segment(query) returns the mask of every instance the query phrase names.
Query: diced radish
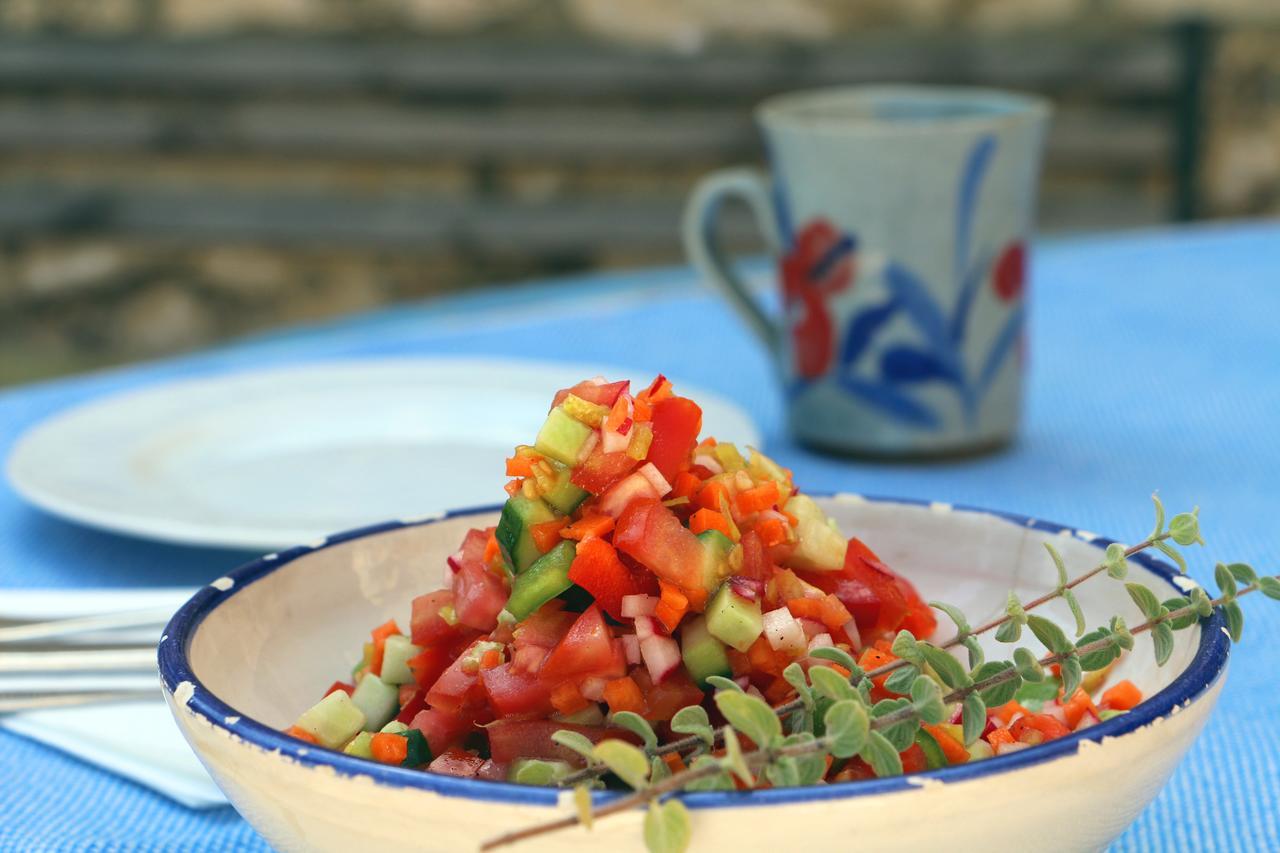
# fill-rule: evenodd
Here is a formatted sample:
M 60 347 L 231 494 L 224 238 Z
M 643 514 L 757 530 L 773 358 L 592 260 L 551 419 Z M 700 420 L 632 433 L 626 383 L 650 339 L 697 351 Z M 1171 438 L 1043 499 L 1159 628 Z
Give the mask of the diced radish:
M 644 663 L 654 684 L 659 684 L 681 664 L 681 654 L 679 646 L 673 638 L 654 634 L 640 641 L 641 652 Z
M 623 395 L 613 405 L 610 415 L 601 429 L 601 447 L 604 453 L 612 453 L 623 452 L 628 448 L 630 441 L 629 434 L 632 422 L 633 404 L 631 397 Z M 608 424 L 614 420 L 612 416 L 616 413 L 621 414 L 624 407 L 626 415 L 615 428 L 610 428 Z
M 618 431 L 606 429 L 602 429 L 601 434 L 601 447 L 604 453 L 609 453 L 624 452 L 629 445 L 630 439 L 624 434 Z
M 606 683 L 605 679 L 597 677 L 589 677 L 582 680 L 578 685 L 580 693 L 588 700 L 598 702 L 603 700 L 604 690 Z
M 634 620 L 636 635 L 640 641 L 658 634 L 657 626 L 655 620 L 649 616 L 637 616 Z
M 758 689 L 753 685 L 748 685 L 744 690 L 745 693 L 765 701 L 768 701 Z
M 811 651 L 818 648 L 830 647 L 834 646 L 833 639 L 829 633 L 823 632 L 811 637 L 807 648 Z
M 637 635 L 631 634 L 621 636 L 624 647 L 628 665 L 636 665 L 642 662 L 640 639 Z
M 633 618 L 641 616 L 649 616 L 653 614 L 658 603 L 658 598 L 642 594 L 624 595 L 620 600 L 620 606 L 621 616 L 625 618 Z
M 645 476 L 637 471 L 625 477 L 612 486 L 599 500 L 599 509 L 615 518 L 621 515 L 624 509 L 637 499 L 659 499 L 666 493 L 659 493 L 658 488 Z
M 860 652 L 862 649 L 862 643 L 859 630 L 854 619 L 850 619 L 842 628 L 855 652 Z
M 659 498 L 665 497 L 670 492 L 672 487 L 656 467 L 651 463 L 646 463 L 638 469 L 636 473 L 644 477 L 653 487 L 658 493 Z
M 757 601 L 763 593 L 764 585 L 762 581 L 735 574 L 729 578 L 728 582 L 733 593 L 749 601 Z
M 772 649 L 795 654 L 807 650 L 807 639 L 800 623 L 787 608 L 783 607 L 763 614 L 764 634 Z
M 697 454 L 693 461 L 694 464 L 705 468 L 715 474 L 721 474 L 724 470 L 722 466 L 716 458 L 709 454 Z
M 750 681 L 749 677 L 744 675 L 734 679 L 734 682 L 745 691 L 750 685 Z

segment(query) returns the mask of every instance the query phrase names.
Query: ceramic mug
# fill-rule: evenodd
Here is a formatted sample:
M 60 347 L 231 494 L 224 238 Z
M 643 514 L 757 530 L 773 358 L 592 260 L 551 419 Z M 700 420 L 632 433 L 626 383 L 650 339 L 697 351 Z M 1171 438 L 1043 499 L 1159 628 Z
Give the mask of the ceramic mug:
M 761 104 L 756 115 L 765 137 L 772 175 L 743 167 L 715 172 L 698 183 L 686 207 L 682 233 L 690 261 L 722 292 L 774 354 L 787 395 L 792 434 L 808 445 L 840 452 L 887 456 L 914 456 L 971 452 L 1004 444 L 1014 436 L 1020 416 L 1025 330 L 1027 261 L 1049 105 L 1039 98 L 983 89 L 877 86 L 838 88 L 778 96 Z M 777 261 L 782 292 L 783 316 L 775 320 L 727 261 L 714 236 L 720 204 L 731 197 L 747 203 Z

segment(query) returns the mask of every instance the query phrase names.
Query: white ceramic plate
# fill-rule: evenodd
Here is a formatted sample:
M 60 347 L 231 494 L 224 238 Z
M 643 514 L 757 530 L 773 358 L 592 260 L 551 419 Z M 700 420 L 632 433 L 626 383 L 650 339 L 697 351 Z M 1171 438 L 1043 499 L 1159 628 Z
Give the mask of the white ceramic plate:
M 646 373 L 603 366 L 520 361 L 423 358 L 332 362 L 232 374 L 156 386 L 87 404 L 40 423 L 18 441 L 8 462 L 12 488 L 32 503 L 56 515 L 102 529 L 183 544 L 269 549 L 317 540 L 329 533 L 391 518 L 412 518 L 442 513 L 448 506 L 493 504 L 502 497 L 502 461 L 516 444 L 531 442 L 554 391 L 596 374 L 648 381 Z M 705 434 L 759 447 L 760 435 L 743 410 L 713 394 L 677 381 L 676 387 L 703 407 Z

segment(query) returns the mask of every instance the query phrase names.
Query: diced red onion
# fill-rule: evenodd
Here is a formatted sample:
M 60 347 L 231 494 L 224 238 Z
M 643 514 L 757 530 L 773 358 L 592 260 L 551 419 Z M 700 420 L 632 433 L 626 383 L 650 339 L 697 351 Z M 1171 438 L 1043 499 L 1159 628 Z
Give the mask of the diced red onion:
M 743 576 L 735 575 L 728 579 L 731 592 L 750 601 L 758 601 L 763 592 L 764 583 L 759 580 Z
M 841 628 L 848 638 L 855 653 L 862 650 L 862 643 L 859 630 L 855 620 L 851 619 Z
M 818 648 L 830 647 L 834 646 L 833 639 L 829 633 L 823 632 L 811 637 L 807 648 L 811 651 Z
M 579 691 L 587 700 L 598 702 L 603 700 L 604 690 L 606 683 L 605 679 L 597 677 L 589 677 L 582 680 L 579 685 Z
M 633 419 L 631 417 L 627 417 L 617 428 L 617 434 L 624 436 L 628 436 L 634 423 Z
M 458 551 L 447 558 L 447 564 L 451 572 L 455 574 L 461 570 L 464 556 L 462 551 Z
M 806 618 L 801 618 L 799 621 L 807 641 L 826 631 L 825 626 L 820 622 Z
M 633 618 L 641 616 L 649 616 L 653 614 L 659 601 L 657 597 L 641 594 L 624 595 L 620 600 L 620 608 L 621 616 L 625 618 Z
M 628 448 L 630 441 L 627 436 L 619 432 L 602 427 L 600 432 L 601 438 L 601 447 L 604 453 L 614 453 L 623 452 Z
M 642 659 L 640 643 L 640 638 L 634 634 L 628 634 L 621 637 L 624 647 L 627 663 L 631 665 L 636 665 L 641 663 Z
M 669 674 L 681 665 L 681 654 L 678 644 L 672 638 L 655 634 L 640 641 L 641 653 L 645 665 L 654 684 L 661 683 Z
M 607 514 L 618 517 L 633 500 L 644 498 L 660 499 L 665 492 L 660 495 L 652 482 L 638 471 L 625 477 L 609 489 L 599 500 L 599 508 Z
M 578 454 L 577 461 L 580 463 L 586 460 L 591 454 L 600 440 L 600 435 L 598 431 L 593 431 L 583 444 Z
M 803 628 L 800 623 L 787 608 L 782 607 L 763 614 L 764 634 L 772 648 L 776 651 L 795 653 L 804 652 L 807 648 L 807 642 Z
M 647 463 L 640 467 L 636 473 L 645 478 L 649 483 L 658 493 L 659 498 L 665 497 L 670 492 L 672 487 L 657 468 L 651 463 Z
M 652 617 L 643 615 L 635 617 L 634 621 L 636 636 L 641 640 L 658 634 L 656 622 Z
M 697 454 L 693 460 L 693 464 L 701 466 L 715 474 L 720 474 L 724 472 L 723 467 L 715 457 L 708 454 Z

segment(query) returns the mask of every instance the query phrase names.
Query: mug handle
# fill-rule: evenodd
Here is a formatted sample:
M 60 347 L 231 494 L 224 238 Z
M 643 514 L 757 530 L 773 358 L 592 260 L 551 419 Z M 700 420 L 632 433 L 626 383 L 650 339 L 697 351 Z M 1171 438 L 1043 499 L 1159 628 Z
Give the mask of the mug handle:
M 762 339 L 772 354 L 779 355 L 784 335 L 779 323 L 768 315 L 733 268 L 716 239 L 715 227 L 723 201 L 736 197 L 745 202 L 753 215 L 771 254 L 776 256 L 780 251 L 780 233 L 772 202 L 770 180 L 762 171 L 749 168 L 731 168 L 710 173 L 697 183 L 685 207 L 682 225 L 683 241 L 689 260 L 702 275 L 711 281 L 752 330 Z

